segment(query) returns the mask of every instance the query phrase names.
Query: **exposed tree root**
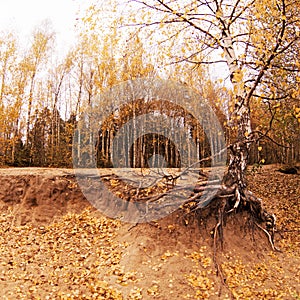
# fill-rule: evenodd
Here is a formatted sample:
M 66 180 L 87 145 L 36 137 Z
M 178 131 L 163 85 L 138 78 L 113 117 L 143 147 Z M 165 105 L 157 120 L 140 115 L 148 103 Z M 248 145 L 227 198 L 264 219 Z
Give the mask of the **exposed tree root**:
M 213 233 L 213 260 L 216 270 L 217 274 L 220 278 L 221 282 L 220 288 L 218 294 L 219 298 L 221 296 L 222 288 L 224 285 L 229 292 L 232 299 L 233 299 L 233 295 L 231 291 L 226 282 L 226 280 L 223 274 L 223 271 L 219 263 L 218 264 L 217 252 L 218 238 L 220 241 L 221 246 L 223 249 L 223 232 L 224 214 L 225 210 L 226 202 L 223 198 L 219 206 L 218 213 L 218 221 L 214 228 Z
M 215 268 L 221 282 L 219 292 L 220 297 L 222 292 L 222 287 L 226 288 L 230 295 L 231 299 L 235 298 L 226 282 L 221 266 L 218 260 L 218 252 L 217 250 L 219 246 L 223 249 L 223 239 L 224 237 L 223 230 L 226 223 L 226 218 L 232 213 L 244 211 L 248 212 L 250 216 L 250 225 L 255 226 L 266 234 L 267 237 L 273 251 L 281 251 L 274 245 L 274 236 L 276 224 L 276 220 L 275 215 L 268 213 L 263 207 L 261 199 L 254 196 L 250 191 L 246 190 L 240 191 L 237 184 L 227 187 L 226 185 L 222 184 L 209 204 L 205 209 L 211 210 L 210 214 L 216 214 L 217 220 L 212 233 L 213 241 L 213 260 Z M 197 192 L 186 201 L 185 205 L 189 206 L 189 210 L 195 212 L 203 210 L 201 203 L 201 196 L 205 191 L 210 190 L 211 192 L 211 186 L 202 192 L 199 192 L 199 187 L 194 188 Z
M 241 191 L 238 186 L 235 184 L 229 187 L 223 184 L 215 192 L 215 196 L 210 201 L 209 206 L 217 205 L 218 209 L 218 215 L 222 215 L 222 221 L 218 220 L 217 224 L 220 232 L 222 232 L 223 222 L 224 216 L 237 211 L 248 211 L 255 225 L 266 234 L 273 250 L 279 250 L 274 245 L 274 236 L 276 228 L 276 218 L 274 214 L 271 214 L 266 211 L 262 204 L 262 200 L 253 195 L 250 191 L 246 190 Z M 201 197 L 205 192 L 212 191 L 218 187 L 214 185 L 202 188 L 196 187 L 195 190 L 198 191 L 185 202 L 185 205 L 189 205 L 191 211 L 202 209 Z
M 266 235 L 273 251 L 281 251 L 274 245 L 274 235 L 276 231 L 276 219 L 275 215 L 270 213 L 263 207 L 262 200 L 258 198 L 251 192 L 247 190 L 243 177 L 241 180 L 225 175 L 223 181 L 213 179 L 209 180 L 205 174 L 201 174 L 197 185 L 176 186 L 176 180 L 178 178 L 162 176 L 160 183 L 164 184 L 165 188 L 158 188 L 154 184 L 150 193 L 145 194 L 140 185 L 134 192 L 134 188 L 127 188 L 123 189 L 120 185 L 118 190 L 127 191 L 130 195 L 124 195 L 124 199 L 132 199 L 129 201 L 141 201 L 146 203 L 147 205 L 166 196 L 175 195 L 180 191 L 184 190 L 190 193 L 190 197 L 182 201 L 181 207 L 186 211 L 185 217 L 188 219 L 192 216 L 202 220 L 204 210 L 209 212 L 207 216 L 216 216 L 216 223 L 212 232 L 213 244 L 213 260 L 218 276 L 220 277 L 221 283 L 219 294 L 221 294 L 222 286 L 227 289 L 232 299 L 234 298 L 232 293 L 226 282 L 221 266 L 218 261 L 218 247 L 223 248 L 224 233 L 223 233 L 226 222 L 226 218 L 231 214 L 246 211 L 249 215 L 249 225 L 253 231 L 255 226 Z M 173 204 L 161 202 L 162 207 L 166 207 Z M 211 197 L 204 197 L 204 196 L 214 195 Z M 191 223 L 189 220 L 184 224 Z
M 276 216 L 267 212 L 262 203 L 262 200 L 258 198 L 251 192 L 247 190 L 245 186 L 242 186 L 235 182 L 231 182 L 227 183 L 226 176 L 222 183 L 218 180 L 206 180 L 204 173 L 196 185 L 177 186 L 174 182 L 174 177 L 167 178 L 162 176 L 159 187 L 156 184 L 151 187 L 143 188 L 139 184 L 136 188 L 129 184 L 125 183 L 115 175 L 105 175 L 105 182 L 109 187 L 111 180 L 115 184 L 109 188 L 113 191 L 123 192 L 121 196 L 125 200 L 135 202 L 140 201 L 150 205 L 153 202 L 161 199 L 166 196 L 173 195 L 177 196 L 178 192 L 184 190 L 188 193 L 190 190 L 190 197 L 182 202 L 182 207 L 186 209 L 187 213 L 202 211 L 204 208 L 213 210 L 217 215 L 221 216 L 221 221 L 217 220 L 219 240 L 222 243 L 223 236 L 222 235 L 224 223 L 223 219 L 230 214 L 239 211 L 247 211 L 250 215 L 252 222 L 257 228 L 265 233 L 273 250 L 278 251 L 274 244 L 274 235 L 276 231 Z M 208 199 L 202 196 L 211 195 L 215 195 Z M 166 203 L 166 206 L 170 206 L 170 203 Z M 162 207 L 165 207 L 162 201 Z M 168 184 L 170 179 L 171 185 Z M 164 187 L 160 184 L 163 183 Z

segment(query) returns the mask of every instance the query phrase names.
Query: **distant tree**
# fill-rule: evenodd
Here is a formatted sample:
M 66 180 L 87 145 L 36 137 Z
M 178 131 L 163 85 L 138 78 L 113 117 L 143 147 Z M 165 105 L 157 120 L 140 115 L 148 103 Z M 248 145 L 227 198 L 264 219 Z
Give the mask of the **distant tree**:
M 24 58 L 22 65 L 25 71 L 28 75 L 28 88 L 29 92 L 28 93 L 27 110 L 26 141 L 28 140 L 28 136 L 30 131 L 30 123 L 33 104 L 34 98 L 35 84 L 37 79 L 38 73 L 42 67 L 43 63 L 46 63 L 46 59 L 50 49 L 54 40 L 54 32 L 49 28 L 49 24 L 46 22 L 41 26 L 37 27 L 33 33 L 32 43 L 28 52 Z
M 3 34 L 0 38 L 0 152 L 1 154 L 0 163 L 11 163 L 14 159 L 14 147 L 17 137 L 16 130 L 17 128 L 16 123 L 16 119 L 18 119 L 18 108 L 14 100 L 13 89 L 11 82 L 14 76 L 14 71 L 16 67 L 17 47 L 17 39 L 12 33 Z
M 29 162 L 30 166 L 35 166 L 39 167 L 48 165 L 47 151 L 49 151 L 49 140 L 51 124 L 50 118 L 51 116 L 50 112 L 48 108 L 44 108 L 41 112 L 36 109 L 35 113 L 32 117 L 30 122 L 32 129 L 30 130 L 28 138 L 29 138 L 28 143 L 30 151 L 29 154 Z

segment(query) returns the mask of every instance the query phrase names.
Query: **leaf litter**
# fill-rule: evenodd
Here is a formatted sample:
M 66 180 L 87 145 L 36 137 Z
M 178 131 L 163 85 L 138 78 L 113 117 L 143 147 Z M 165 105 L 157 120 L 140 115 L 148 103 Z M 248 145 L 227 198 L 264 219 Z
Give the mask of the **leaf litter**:
M 2 211 L 0 219 L 0 294 L 3 299 L 230 299 L 230 293 L 221 285 L 212 260 L 212 244 L 210 234 L 211 227 L 209 221 L 206 226 L 190 223 L 186 226 L 184 221 L 178 213 L 151 224 L 126 224 L 105 217 L 91 207 L 57 218 L 55 222 L 28 223 L 22 226 L 13 222 L 17 212 L 10 206 Z M 275 167 L 271 168 L 266 166 L 262 170 L 248 175 L 250 189 L 263 199 L 266 206 L 276 214 L 278 221 L 276 241 L 281 253 L 271 251 L 267 242 L 256 237 L 250 244 L 248 240 L 243 241 L 243 230 L 237 230 L 239 224 L 233 220 L 226 226 L 224 250 L 220 252 L 220 260 L 226 283 L 235 299 L 300 299 L 299 194 L 300 176 L 277 173 Z M 30 207 L 26 213 L 31 214 Z

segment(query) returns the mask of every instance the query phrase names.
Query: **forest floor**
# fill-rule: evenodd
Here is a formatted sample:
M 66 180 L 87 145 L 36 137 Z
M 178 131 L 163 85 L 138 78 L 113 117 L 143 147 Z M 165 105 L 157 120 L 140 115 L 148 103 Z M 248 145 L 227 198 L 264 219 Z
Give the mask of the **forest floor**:
M 278 231 L 276 235 L 276 245 L 282 252 L 273 252 L 263 232 L 257 229 L 253 232 L 244 227 L 246 217 L 245 213 L 229 216 L 225 229 L 225 240 L 223 250 L 218 249 L 217 260 L 222 269 L 227 287 L 221 283 L 213 261 L 213 244 L 211 233 L 215 220 L 211 218 L 204 224 L 199 224 L 191 219 L 187 221 L 179 210 L 156 222 L 134 225 L 105 217 L 85 200 L 74 178 L 72 170 L 32 168 L 28 169 L 0 169 L 0 296 L 4 299 L 200 299 L 252 299 L 300 299 L 300 241 L 299 237 L 300 225 L 300 175 L 288 175 L 277 172 L 278 166 L 265 166 L 254 173 L 250 166 L 248 177 L 250 190 L 263 199 L 266 207 L 277 215 Z

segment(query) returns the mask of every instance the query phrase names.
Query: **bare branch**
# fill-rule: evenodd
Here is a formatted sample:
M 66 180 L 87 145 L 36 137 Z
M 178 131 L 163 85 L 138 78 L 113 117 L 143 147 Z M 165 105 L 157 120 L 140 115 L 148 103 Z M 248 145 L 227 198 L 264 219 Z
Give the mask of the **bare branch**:
M 185 17 L 183 13 L 177 12 L 170 7 L 170 6 L 166 4 L 162 1 L 161 0 L 157 0 L 158 4 L 159 3 L 163 6 L 171 13 L 174 15 L 175 15 L 184 21 L 197 30 L 201 32 L 212 39 L 215 43 L 221 46 L 219 39 L 217 38 L 211 33 L 203 28 L 200 27 L 194 23 L 190 20 Z
M 279 97 L 269 96 L 269 97 L 267 96 L 255 94 L 253 94 L 253 98 L 254 97 L 266 100 L 271 100 L 275 101 L 287 99 L 289 96 L 290 95 L 286 95 Z

